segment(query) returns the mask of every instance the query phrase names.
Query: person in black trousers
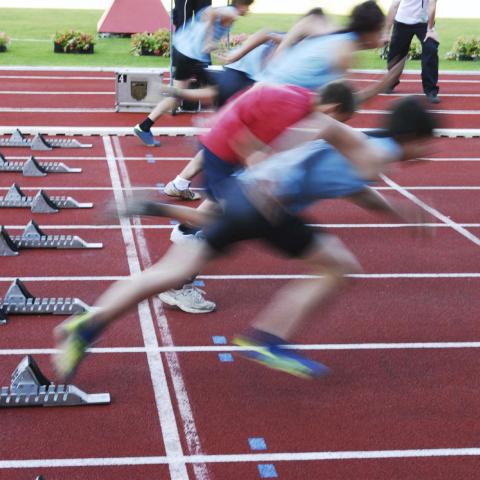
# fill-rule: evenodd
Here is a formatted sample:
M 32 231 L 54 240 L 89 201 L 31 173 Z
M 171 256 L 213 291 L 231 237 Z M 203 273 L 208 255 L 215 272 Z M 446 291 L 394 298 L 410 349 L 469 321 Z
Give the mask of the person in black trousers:
M 422 84 L 424 92 L 430 102 L 436 104 L 440 102 L 438 95 L 439 90 L 438 81 L 439 58 L 438 54 L 439 40 L 435 28 L 436 0 L 394 0 L 388 13 L 385 28 L 384 42 L 390 42 L 388 58 L 388 68 L 391 69 L 397 61 L 407 55 L 414 35 L 419 39 L 422 45 L 422 54 L 421 58 L 422 68 Z M 400 83 L 399 79 L 390 90 L 389 94 L 393 92 L 394 88 Z
M 213 0 L 175 0 L 175 6 L 173 10 L 173 23 L 176 29 L 180 28 L 183 25 L 187 22 L 197 13 L 204 8 L 211 6 Z

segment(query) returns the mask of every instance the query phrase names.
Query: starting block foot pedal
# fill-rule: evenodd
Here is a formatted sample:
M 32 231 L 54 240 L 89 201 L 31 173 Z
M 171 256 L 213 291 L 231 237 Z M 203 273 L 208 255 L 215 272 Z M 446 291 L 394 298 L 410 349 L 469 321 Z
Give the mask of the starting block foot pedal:
M 40 406 L 44 407 L 63 406 L 72 406 L 109 404 L 111 400 L 109 393 L 93 394 L 88 394 L 73 385 L 55 385 L 43 374 L 31 355 L 29 355 L 23 358 L 11 376 L 11 383 L 9 387 L 2 387 L 0 391 L 0 407 L 6 408 L 13 407 L 17 407 Z
M 60 138 L 62 139 L 53 138 L 47 139 L 38 133 L 31 139 L 28 138 L 21 133 L 19 129 L 15 129 L 9 139 L 0 138 L 0 147 L 29 147 L 33 150 L 51 150 L 54 148 L 91 148 L 93 144 L 83 144 L 75 139 L 68 139 Z
M 34 177 L 40 177 L 45 176 L 49 173 L 82 173 L 82 168 L 71 168 L 61 162 L 39 162 L 33 155 L 26 162 L 18 161 L 10 162 L 0 153 L 0 172 L 21 172 L 23 176 Z
M 103 248 L 103 243 L 88 243 L 81 238 L 75 235 L 46 235 L 35 221 L 31 220 L 27 225 L 21 235 L 11 236 L 3 226 L 0 226 L 0 256 L 13 256 L 18 255 L 19 250 L 28 249 L 96 249 Z
M 90 310 L 91 307 L 81 300 L 77 298 L 66 298 L 34 297 L 28 290 L 20 279 L 16 279 L 10 286 L 4 298 L 0 303 L 0 324 L 5 324 L 9 314 L 18 315 L 43 315 L 47 314 L 60 315 L 70 315 L 84 312 Z
M 17 184 L 13 184 L 4 197 L 0 197 L 0 208 L 31 208 L 31 211 L 35 213 L 55 213 L 62 209 L 69 208 L 67 209 L 89 208 L 93 208 L 93 203 L 89 202 L 81 203 L 71 197 L 61 196 L 57 196 L 49 197 L 42 189 L 33 197 L 25 195 L 21 189 Z

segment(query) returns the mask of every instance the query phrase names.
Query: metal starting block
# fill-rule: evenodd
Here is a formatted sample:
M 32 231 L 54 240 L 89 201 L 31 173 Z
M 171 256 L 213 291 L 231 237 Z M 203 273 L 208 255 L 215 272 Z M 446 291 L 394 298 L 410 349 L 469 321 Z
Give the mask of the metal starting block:
M 60 162 L 38 162 L 32 155 L 29 160 L 25 162 L 19 161 L 8 161 L 0 152 L 0 172 L 19 172 L 23 173 L 23 176 L 34 177 L 38 177 L 45 176 L 49 173 L 82 173 L 82 168 L 71 168 Z
M 27 225 L 21 235 L 11 236 L 4 227 L 0 225 L 0 256 L 13 256 L 18 255 L 20 249 L 94 249 L 103 248 L 103 243 L 89 243 L 77 236 L 71 235 L 46 235 L 35 221 L 31 220 Z
M 0 393 L 0 407 L 8 408 L 11 407 L 18 407 L 41 406 L 45 407 L 64 406 L 77 406 L 84 405 L 107 404 L 111 402 L 109 393 L 92 394 L 88 394 L 73 385 L 55 385 L 42 373 L 31 355 L 24 357 L 11 376 L 11 385 L 8 387 L 2 387 Z
M 28 147 L 34 150 L 51 150 L 54 148 L 91 148 L 93 144 L 83 144 L 75 139 L 69 139 L 61 138 L 63 139 L 52 138 L 46 139 L 42 134 L 36 134 L 31 140 L 22 134 L 18 128 L 12 134 L 9 139 L 0 138 L 0 147 Z
M 0 197 L 0 208 L 30 208 L 33 213 L 55 213 L 62 209 L 93 208 L 93 203 L 80 203 L 71 197 L 59 196 L 55 196 L 49 197 L 42 189 L 33 197 L 25 195 L 21 188 L 16 184 L 12 184 L 5 197 Z
M 0 324 L 7 324 L 7 315 L 11 314 L 16 315 L 43 315 L 47 314 L 62 315 L 70 315 L 84 312 L 90 310 L 91 307 L 81 300 L 77 298 L 64 298 L 34 297 L 28 290 L 20 279 L 16 279 L 10 286 L 4 298 L 0 303 Z

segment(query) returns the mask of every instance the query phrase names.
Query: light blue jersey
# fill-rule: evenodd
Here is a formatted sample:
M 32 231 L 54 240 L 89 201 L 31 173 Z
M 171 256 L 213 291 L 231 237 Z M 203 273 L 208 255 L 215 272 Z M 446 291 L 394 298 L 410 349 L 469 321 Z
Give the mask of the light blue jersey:
M 259 81 L 280 84 L 291 84 L 314 90 L 344 76 L 344 71 L 334 68 L 335 54 L 339 45 L 346 41 L 353 41 L 357 39 L 357 34 L 349 33 L 328 34 L 304 39 L 270 61 L 258 78 Z
M 328 143 L 322 140 L 316 140 L 302 145 L 292 150 L 279 153 L 266 161 L 246 170 L 238 177 L 242 182 L 249 183 L 260 181 L 272 182 L 275 186 L 275 195 L 291 212 L 296 212 L 319 200 L 349 196 L 364 190 L 369 183 L 349 161 Z M 369 142 L 374 142 L 377 147 L 385 150 L 387 155 L 393 160 L 400 158 L 402 148 L 391 138 L 369 138 Z
M 235 62 L 226 65 L 223 67 L 243 72 L 252 80 L 257 81 L 265 65 L 265 61 L 267 57 L 278 44 L 272 41 L 269 41 L 255 48 L 239 60 Z
M 173 38 L 173 46 L 181 53 L 185 56 L 205 63 L 210 63 L 211 61 L 209 52 L 205 52 L 205 44 L 208 31 L 208 22 L 203 19 L 206 10 L 212 7 L 208 7 L 202 10 L 183 27 L 176 31 Z M 232 25 L 227 27 L 223 26 L 220 19 L 216 17 L 213 27 L 213 41 L 218 42 L 229 33 Z M 237 12 L 234 7 L 222 7 L 217 10 Z

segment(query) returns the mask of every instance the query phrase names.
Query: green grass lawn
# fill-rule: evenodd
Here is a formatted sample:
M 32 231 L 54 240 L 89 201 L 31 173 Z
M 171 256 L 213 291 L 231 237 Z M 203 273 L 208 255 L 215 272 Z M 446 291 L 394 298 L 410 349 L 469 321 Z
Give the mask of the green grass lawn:
M 162 67 L 168 65 L 168 59 L 156 57 L 135 57 L 130 54 L 130 38 L 98 38 L 95 47 L 95 55 L 54 54 L 52 36 L 58 30 L 73 29 L 95 34 L 97 23 L 103 11 L 96 10 L 6 9 L 0 9 L 0 31 L 4 31 L 13 39 L 6 53 L 0 53 L 0 65 L 53 66 L 107 66 L 130 67 Z M 446 53 L 451 47 L 456 37 L 463 35 L 471 35 L 478 34 L 478 19 L 438 19 L 437 26 L 441 39 L 440 58 L 440 68 L 453 70 L 472 69 L 480 70 L 480 62 L 452 62 L 444 59 Z M 293 15 L 253 14 L 239 20 L 235 27 L 234 32 L 252 33 L 261 28 L 267 26 L 279 31 L 287 30 L 298 17 Z M 358 68 L 384 68 L 385 62 L 373 52 L 362 52 L 359 56 Z M 412 69 L 420 68 L 420 61 L 411 61 L 406 68 Z

